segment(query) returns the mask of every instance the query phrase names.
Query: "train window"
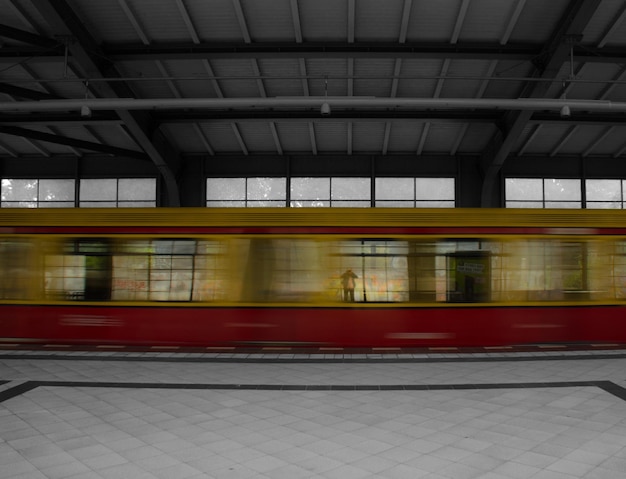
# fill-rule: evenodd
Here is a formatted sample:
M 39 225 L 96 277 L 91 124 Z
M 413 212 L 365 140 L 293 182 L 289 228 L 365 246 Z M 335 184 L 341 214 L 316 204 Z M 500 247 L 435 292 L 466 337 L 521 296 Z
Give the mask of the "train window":
M 350 269 L 356 276 L 355 280 L 354 301 L 361 302 L 405 302 L 409 300 L 409 286 L 408 259 L 409 245 L 407 241 L 378 239 L 363 239 L 361 240 L 347 240 L 334 242 L 331 247 L 330 255 L 332 259 L 331 269 L 332 273 L 332 279 L 328 286 L 328 292 L 330 297 L 336 300 L 351 300 L 351 296 L 345 299 L 343 290 L 342 275 Z
M 577 241 L 564 241 L 557 239 L 536 239 L 530 240 L 505 242 L 502 247 L 501 268 L 499 275 L 500 286 L 499 299 L 505 301 L 551 301 L 588 299 L 598 294 L 603 295 L 602 276 L 591 272 L 588 262 L 588 256 L 598 257 L 599 251 L 585 242 Z
M 196 241 L 185 239 L 149 239 L 123 241 L 116 249 L 116 253 L 113 258 L 113 275 L 112 300 L 190 301 L 192 297 L 192 288 L 194 257 L 196 250 Z
M 140 240 L 126 240 L 118 244 L 113 259 L 112 299 L 119 301 L 203 301 L 228 300 L 230 294 L 229 281 L 231 275 L 226 253 L 228 244 L 222 241 L 182 239 L 142 239 Z
M 24 240 L 6 240 L 2 239 L 0 242 L 0 270 L 2 273 L 0 276 L 0 299 L 21 300 L 30 299 L 31 283 L 31 259 L 33 254 L 34 246 L 30 241 Z
M 61 254 L 46 254 L 45 259 L 45 295 L 50 298 L 72 300 L 105 301 L 111 299 L 111 267 L 110 244 L 107 239 L 82 239 L 65 241 Z

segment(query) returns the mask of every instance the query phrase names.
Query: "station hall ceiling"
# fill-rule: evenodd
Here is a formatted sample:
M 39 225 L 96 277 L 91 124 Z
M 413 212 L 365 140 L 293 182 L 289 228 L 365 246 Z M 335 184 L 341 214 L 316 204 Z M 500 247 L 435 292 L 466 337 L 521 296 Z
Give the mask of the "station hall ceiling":
M 95 153 L 150 160 L 170 185 L 174 184 L 177 169 L 188 154 L 211 157 L 285 155 L 409 155 L 415 157 L 480 155 L 487 184 L 494 181 L 507 158 L 576 156 L 616 159 L 626 154 L 626 2 L 621 0 L 63 0 L 0 0 L 0 157 L 23 158 L 71 155 L 82 158 Z

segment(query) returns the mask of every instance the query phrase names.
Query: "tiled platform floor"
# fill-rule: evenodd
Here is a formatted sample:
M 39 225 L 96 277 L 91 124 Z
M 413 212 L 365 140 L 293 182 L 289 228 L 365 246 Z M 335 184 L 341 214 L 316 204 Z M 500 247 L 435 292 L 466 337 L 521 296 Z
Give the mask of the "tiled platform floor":
M 203 353 L 112 352 L 0 351 L 0 407 L 0 478 L 289 478 L 416 478 L 553 479 L 626 477 L 626 355 L 623 350 L 593 351 L 448 354 L 391 354 L 328 355 Z

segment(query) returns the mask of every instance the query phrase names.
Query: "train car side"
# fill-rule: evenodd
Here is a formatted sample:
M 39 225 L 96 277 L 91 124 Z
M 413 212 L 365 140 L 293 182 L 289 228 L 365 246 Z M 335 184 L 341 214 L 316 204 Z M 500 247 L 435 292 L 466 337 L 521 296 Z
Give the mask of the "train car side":
M 109 345 L 235 346 L 368 347 L 470 347 L 552 343 L 626 342 L 626 227 L 626 215 L 621 212 L 458 210 L 397 211 L 311 210 L 288 211 L 264 210 L 126 210 L 0 211 L 0 335 L 1 341 Z

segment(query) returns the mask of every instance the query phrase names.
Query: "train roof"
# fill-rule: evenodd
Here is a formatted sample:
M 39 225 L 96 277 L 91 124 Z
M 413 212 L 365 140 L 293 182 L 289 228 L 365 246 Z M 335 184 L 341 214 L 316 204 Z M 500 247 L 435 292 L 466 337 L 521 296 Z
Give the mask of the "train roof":
M 584 228 L 626 228 L 626 210 L 522 209 L 508 209 L 462 208 L 447 209 L 423 208 L 182 208 L 44 208 L 38 209 L 6 208 L 0 209 L 0 228 L 26 226 L 37 227 L 84 226 L 128 227 L 298 227 L 499 227 Z

